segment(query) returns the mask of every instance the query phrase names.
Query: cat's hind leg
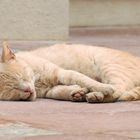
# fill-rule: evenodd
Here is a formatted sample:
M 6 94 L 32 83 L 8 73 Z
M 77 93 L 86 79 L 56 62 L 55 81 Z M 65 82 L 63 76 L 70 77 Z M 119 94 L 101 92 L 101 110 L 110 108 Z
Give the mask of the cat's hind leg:
M 129 91 L 124 92 L 120 97 L 118 100 L 119 101 L 133 101 L 140 100 L 140 86 L 136 87 Z
M 80 86 L 76 85 L 72 85 L 68 86 L 64 85 L 58 85 L 56 86 L 55 86 L 47 92 L 46 97 L 47 98 L 55 99 L 59 100 L 63 100 L 76 101 L 85 101 L 85 94 L 89 91 L 85 88 L 81 88 Z

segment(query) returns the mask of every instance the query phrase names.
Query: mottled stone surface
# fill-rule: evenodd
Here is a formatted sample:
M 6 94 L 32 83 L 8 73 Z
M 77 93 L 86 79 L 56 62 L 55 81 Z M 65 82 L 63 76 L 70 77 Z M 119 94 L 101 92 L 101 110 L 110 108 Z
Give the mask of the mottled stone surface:
M 1 138 L 7 136 L 8 139 L 13 139 L 17 137 L 21 137 L 25 136 L 25 137 L 29 136 L 27 137 L 31 136 L 50 135 L 58 135 L 62 134 L 60 132 L 52 131 L 49 130 L 49 131 L 45 129 L 35 128 L 37 127 L 32 127 L 31 125 L 19 122 L 10 123 L 6 122 L 8 123 L 3 123 L 5 124 L 1 123 L 0 126 L 0 136 Z
M 107 139 L 105 140 L 112 139 L 118 140 L 133 139 L 140 139 L 140 123 L 139 119 L 140 113 L 140 102 L 127 102 L 119 103 L 99 104 L 77 103 L 68 102 L 45 99 L 39 99 L 34 102 L 6 102 L 0 101 L 0 120 L 4 120 L 7 124 L 0 122 L 0 131 L 2 128 L 2 124 L 6 132 L 5 139 L 11 136 L 17 136 L 13 138 L 20 139 L 24 139 L 25 136 L 27 140 L 40 138 L 41 139 L 59 139 L 63 140 L 68 139 L 74 139 L 85 140 L 85 138 L 90 140 L 94 138 L 95 139 Z M 12 128 L 15 128 L 16 133 L 10 134 L 13 132 L 7 132 L 10 131 L 11 127 L 6 127 L 10 121 L 13 125 Z M 33 136 L 33 131 L 34 131 L 37 136 Z M 0 137 L 4 138 L 0 133 Z M 19 129 L 22 130 L 24 131 L 19 131 Z M 51 133 L 51 135 L 48 134 Z M 28 129 L 28 134 L 27 132 Z

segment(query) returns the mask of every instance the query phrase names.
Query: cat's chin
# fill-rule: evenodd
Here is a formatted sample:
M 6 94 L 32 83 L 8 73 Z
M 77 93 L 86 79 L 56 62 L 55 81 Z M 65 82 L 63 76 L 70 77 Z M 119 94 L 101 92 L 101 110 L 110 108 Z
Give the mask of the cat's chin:
M 25 101 L 34 101 L 36 98 L 36 91 L 32 92 L 23 91 L 19 89 L 16 89 L 19 91 L 20 95 L 20 99 L 18 100 Z
M 22 94 L 27 94 L 25 98 L 23 97 L 22 96 L 22 100 L 27 101 L 35 101 L 36 99 L 36 92 L 32 93 L 28 92 Z

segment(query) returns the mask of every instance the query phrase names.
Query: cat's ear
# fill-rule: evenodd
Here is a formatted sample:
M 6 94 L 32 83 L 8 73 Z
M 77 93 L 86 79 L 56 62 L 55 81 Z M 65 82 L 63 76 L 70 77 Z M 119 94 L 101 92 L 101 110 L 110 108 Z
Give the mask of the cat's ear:
M 7 42 L 3 42 L 3 46 L 1 60 L 3 62 L 8 62 L 8 61 L 16 58 L 16 56 L 15 55 L 9 47 Z

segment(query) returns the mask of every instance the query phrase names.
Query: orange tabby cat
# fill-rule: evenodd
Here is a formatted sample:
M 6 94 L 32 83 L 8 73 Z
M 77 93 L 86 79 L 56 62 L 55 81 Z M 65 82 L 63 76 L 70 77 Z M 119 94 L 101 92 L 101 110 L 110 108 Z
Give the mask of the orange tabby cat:
M 37 97 L 58 99 L 62 100 L 81 101 L 86 101 L 91 103 L 100 102 L 126 101 L 133 100 L 140 100 L 140 58 L 133 56 L 130 54 L 112 49 L 97 47 L 81 45 L 70 45 L 60 44 L 45 48 L 42 48 L 28 52 L 19 52 L 15 54 L 11 51 L 6 43 L 4 43 L 0 66 L 0 100 L 33 100 Z

